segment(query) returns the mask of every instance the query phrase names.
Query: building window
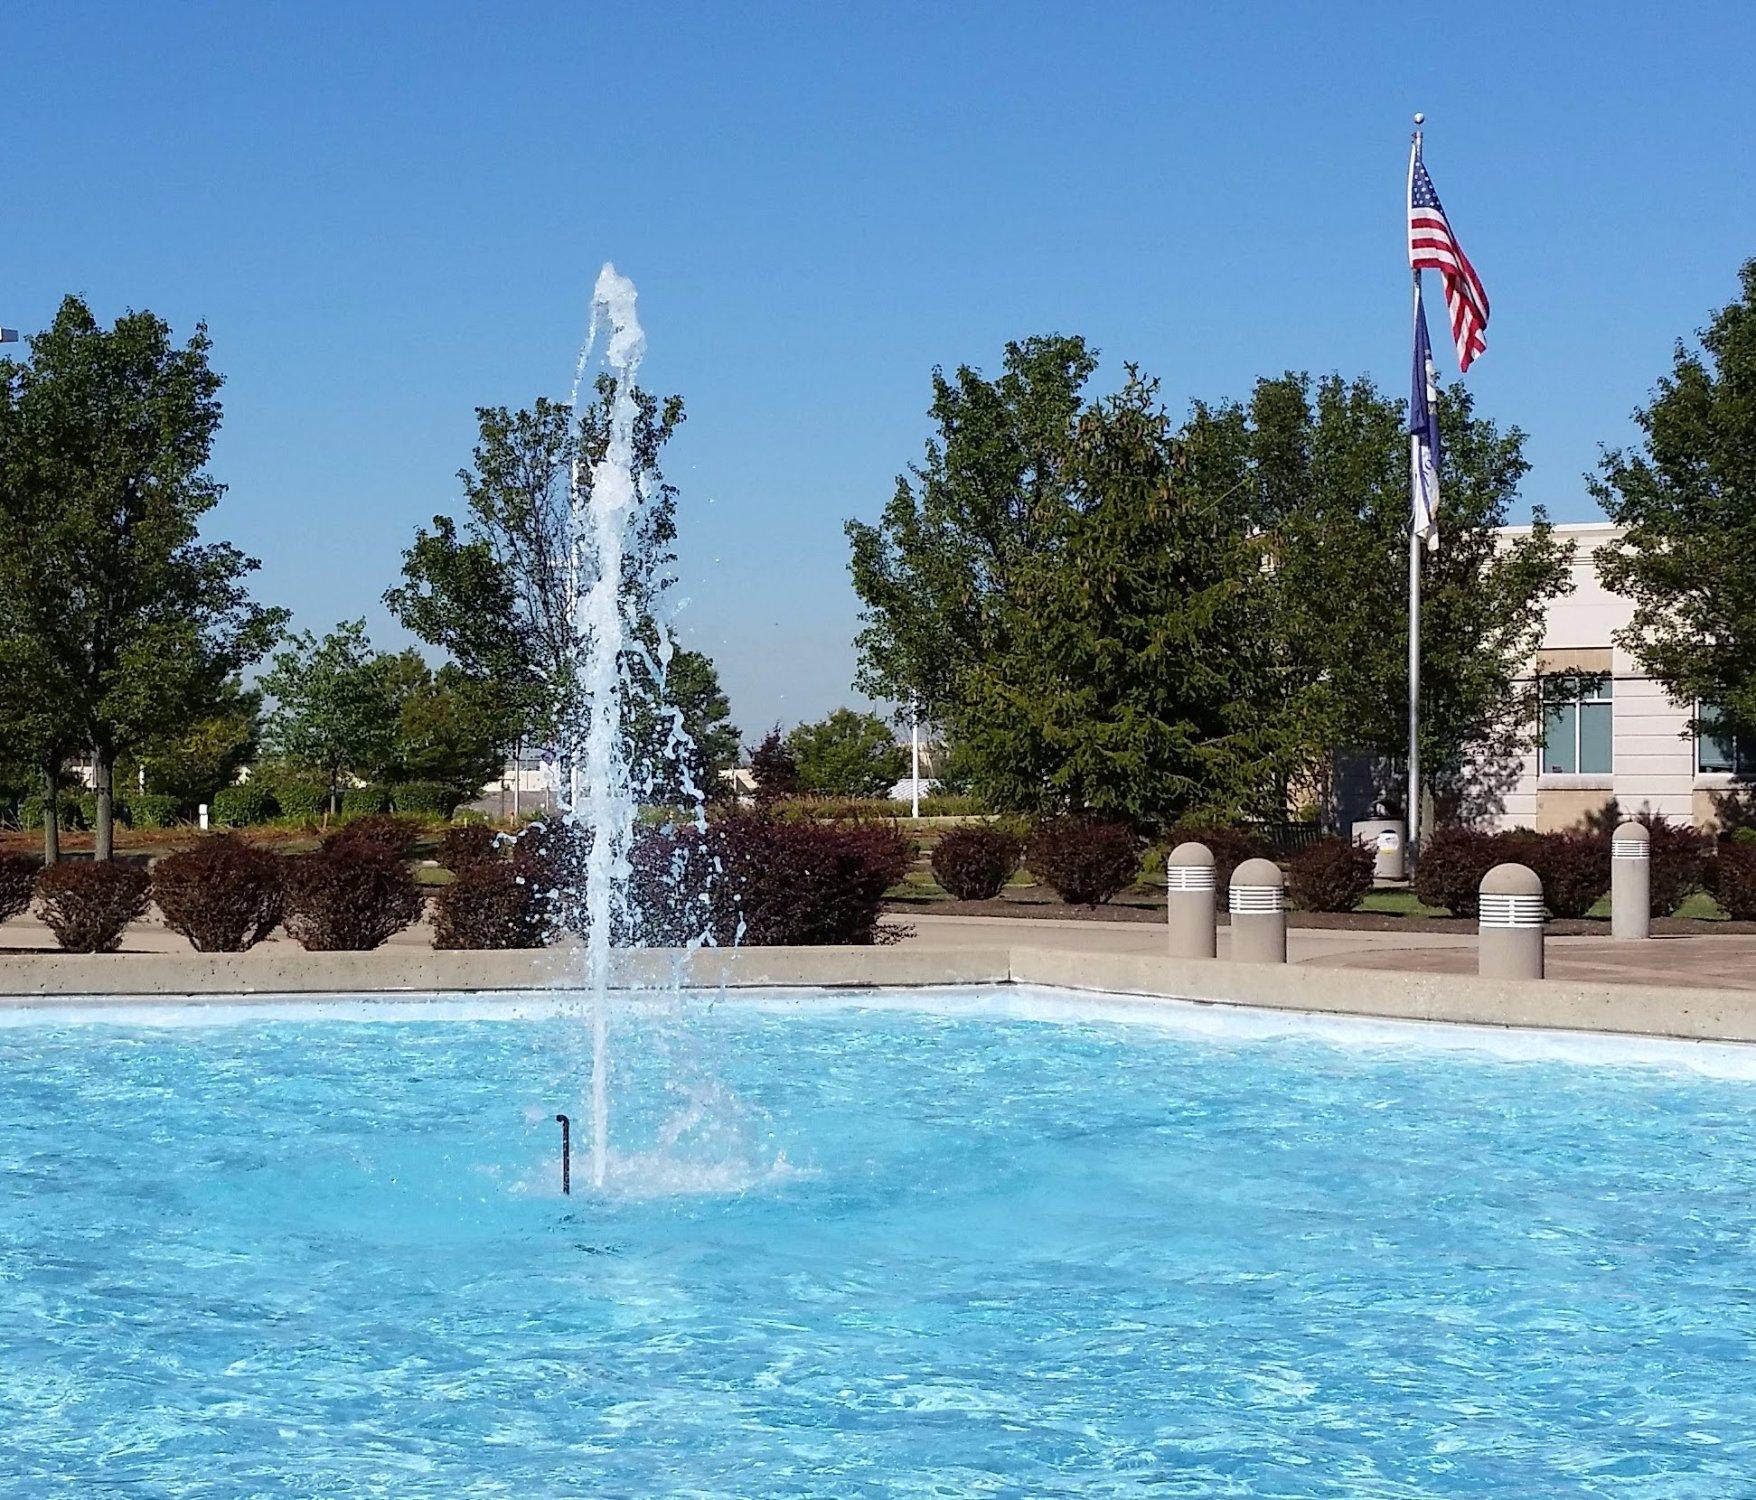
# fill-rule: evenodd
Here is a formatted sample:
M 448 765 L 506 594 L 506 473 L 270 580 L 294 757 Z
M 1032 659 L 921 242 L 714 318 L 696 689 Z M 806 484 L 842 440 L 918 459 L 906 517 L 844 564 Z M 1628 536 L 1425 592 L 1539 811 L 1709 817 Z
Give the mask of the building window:
M 1699 772 L 1744 775 L 1756 775 L 1756 736 L 1734 732 L 1721 722 L 1721 711 L 1717 705 L 1703 703 L 1698 707 L 1699 729 L 1697 740 L 1697 768 Z
M 1540 771 L 1545 775 L 1609 775 L 1613 767 L 1612 681 L 1608 675 L 1592 677 L 1571 676 L 1543 681 L 1543 740 Z

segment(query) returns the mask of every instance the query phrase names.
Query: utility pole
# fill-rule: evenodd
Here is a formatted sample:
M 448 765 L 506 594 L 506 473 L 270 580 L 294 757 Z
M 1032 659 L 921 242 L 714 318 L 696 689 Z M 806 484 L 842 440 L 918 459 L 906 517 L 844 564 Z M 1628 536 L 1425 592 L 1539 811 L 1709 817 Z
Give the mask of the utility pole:
M 918 695 L 911 695 L 910 708 L 912 764 L 911 769 L 911 779 L 912 819 L 916 820 L 920 819 L 920 754 L 919 709 Z

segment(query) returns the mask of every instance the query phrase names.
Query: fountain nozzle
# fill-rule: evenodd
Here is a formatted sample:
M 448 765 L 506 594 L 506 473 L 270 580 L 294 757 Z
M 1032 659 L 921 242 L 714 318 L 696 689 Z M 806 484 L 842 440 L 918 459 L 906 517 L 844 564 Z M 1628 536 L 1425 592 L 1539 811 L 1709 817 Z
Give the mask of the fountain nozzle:
M 570 1167 L 571 1150 L 570 1141 L 570 1118 L 565 1114 L 558 1114 L 554 1117 L 561 1127 L 562 1190 L 564 1195 L 570 1195 L 571 1190 L 570 1181 L 571 1174 Z

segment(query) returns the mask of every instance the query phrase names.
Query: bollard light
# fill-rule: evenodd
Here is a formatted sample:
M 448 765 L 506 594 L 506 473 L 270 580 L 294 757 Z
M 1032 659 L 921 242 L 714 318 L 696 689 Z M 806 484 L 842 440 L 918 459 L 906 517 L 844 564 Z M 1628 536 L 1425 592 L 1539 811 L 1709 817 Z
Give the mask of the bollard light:
M 1616 828 L 1611 841 L 1612 938 L 1622 940 L 1643 940 L 1649 937 L 1651 898 L 1651 836 L 1648 827 L 1629 819 Z
M 1229 898 L 1231 941 L 1230 955 L 1233 961 L 1284 964 L 1287 958 L 1284 877 L 1278 865 L 1271 860 L 1256 857 L 1237 866 L 1230 883 Z
M 1544 936 L 1545 910 L 1540 879 L 1533 870 L 1521 864 L 1507 863 L 1490 868 L 1479 885 L 1478 972 L 1483 977 L 1538 980 L 1544 976 Z
M 1200 842 L 1186 842 L 1173 849 L 1166 861 L 1167 908 L 1170 955 L 1175 958 L 1212 958 L 1216 955 L 1215 882 L 1214 854 Z

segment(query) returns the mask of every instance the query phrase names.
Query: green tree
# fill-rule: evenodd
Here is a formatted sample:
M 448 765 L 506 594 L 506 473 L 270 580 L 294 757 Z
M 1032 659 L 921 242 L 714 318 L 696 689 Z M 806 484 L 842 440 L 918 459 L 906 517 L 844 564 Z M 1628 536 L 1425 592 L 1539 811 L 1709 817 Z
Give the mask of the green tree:
M 1084 411 L 1059 469 L 1072 503 L 1016 573 L 1000 635 L 1007 644 L 967 673 L 951 713 L 961 754 L 971 760 L 982 796 L 1003 809 L 1090 812 L 1153 827 L 1188 811 L 1260 812 L 1284 749 L 1278 715 L 1262 706 L 1273 663 L 1263 629 L 1267 594 L 1261 546 L 1244 508 L 1212 508 L 1184 479 L 1186 456 L 1150 382 L 1131 369 L 1124 390 Z
M 271 755 L 322 777 L 328 785 L 331 811 L 338 810 L 342 784 L 353 777 L 369 778 L 393 759 L 400 725 L 400 699 L 396 671 L 372 650 L 363 620 L 345 621 L 320 639 L 308 631 L 292 637 L 276 655 L 261 684 L 273 703 L 265 725 L 264 745 Z
M 706 799 L 718 799 L 726 788 L 720 773 L 737 765 L 741 749 L 741 734 L 730 718 L 730 708 L 713 661 L 703 653 L 687 648 L 674 649 L 667 663 L 660 661 L 655 640 L 649 639 L 650 658 L 662 684 L 655 691 L 634 697 L 624 726 L 632 786 L 643 800 L 660 805 L 682 805 L 693 801 L 692 791 Z
M 459 472 L 467 510 L 463 526 L 443 515 L 420 531 L 404 556 L 403 581 L 384 595 L 392 613 L 418 637 L 445 651 L 471 677 L 493 680 L 525 701 L 523 733 L 553 741 L 578 712 L 576 681 L 585 645 L 574 611 L 573 506 L 589 504 L 593 468 L 607 450 L 616 389 L 613 378 L 605 374 L 575 424 L 569 406 L 540 397 L 529 409 L 478 408 L 478 437 L 471 466 Z M 633 453 L 641 491 L 639 517 L 626 566 L 628 619 L 649 620 L 656 601 L 639 582 L 635 558 L 644 552 L 664 579 L 675 534 L 676 492 L 658 470 L 662 448 L 685 416 L 681 399 L 638 391 Z M 630 672 L 636 683 L 649 683 L 645 665 L 631 652 Z
M 1044 335 L 1006 345 L 1003 373 L 991 381 L 966 365 L 950 377 L 935 369 L 930 414 L 938 431 L 919 465 L 899 477 L 878 525 L 848 521 L 853 584 L 863 606 L 858 687 L 872 697 L 902 702 L 917 694 L 925 718 L 943 724 L 956 714 L 967 674 L 1006 648 L 1019 617 L 1012 605 L 1019 576 L 1058 535 L 1071 502 L 1066 467 L 1072 436 L 1097 356 L 1081 339 Z
M 1283 719 L 1283 737 L 1305 749 L 1282 758 L 1283 774 L 1321 792 L 1336 749 L 1366 751 L 1385 767 L 1400 765 L 1406 755 L 1408 452 L 1403 408 L 1365 380 L 1291 374 L 1258 382 L 1249 402 L 1197 407 L 1182 432 L 1191 483 L 1214 510 L 1240 510 L 1262 534 L 1271 582 L 1264 628 L 1274 644 L 1273 673 L 1260 690 L 1259 710 Z M 1429 786 L 1448 815 L 1492 809 L 1535 735 L 1540 713 L 1530 667 L 1550 600 L 1570 588 L 1571 545 L 1558 542 L 1539 507 L 1530 533 L 1509 539 L 1503 534 L 1524 472 L 1523 433 L 1476 416 L 1467 391 L 1452 385 L 1440 393 L 1439 414 L 1445 450 L 1439 550 L 1423 557 L 1422 758 Z M 1385 795 L 1400 795 L 1400 779 L 1391 778 Z
M 430 781 L 450 786 L 466 801 L 478 795 L 485 784 L 502 771 L 516 721 L 516 708 L 499 693 L 495 684 L 470 677 L 451 662 L 435 671 L 413 650 L 378 660 L 388 679 L 387 694 L 396 709 L 395 735 L 387 760 L 372 769 L 373 779 L 389 782 Z
M 222 414 L 204 326 L 179 347 L 165 322 L 147 312 L 125 314 L 105 330 L 77 297 L 66 298 L 50 328 L 32 340 L 30 360 L 0 366 L 0 670 L 18 725 L 51 788 L 67 754 L 89 748 L 94 762 L 98 859 L 112 854 L 114 769 L 119 755 L 189 726 L 219 698 L 228 679 L 266 653 L 285 616 L 251 602 L 242 582 L 258 564 L 228 544 L 201 542 L 199 526 L 223 491 L 205 468 Z M 45 823 L 45 856 L 59 852 L 53 816 Z
M 1715 313 L 1696 350 L 1678 342 L 1670 375 L 1660 380 L 1648 405 L 1635 414 L 1643 436 L 1639 450 L 1606 452 L 1591 489 L 1608 515 L 1624 530 L 1619 541 L 1596 554 L 1603 586 L 1634 600 L 1634 613 L 1618 641 L 1678 703 L 1714 706 L 1717 729 L 1756 734 L 1756 259 L 1741 267 L 1741 296 Z
M 818 795 L 863 798 L 885 796 L 907 770 L 909 753 L 899 746 L 890 726 L 879 716 L 841 707 L 820 721 L 798 725 L 786 738 L 786 745 L 795 760 L 801 789 Z
M 236 782 L 238 772 L 255 759 L 261 734 L 262 692 L 235 679 L 225 684 L 206 713 L 179 732 L 150 741 L 135 751 L 124 768 L 143 778 L 147 791 L 171 795 L 190 805 L 211 802 L 217 791 Z
M 1405 753 L 1408 460 L 1402 408 L 1365 381 L 1290 375 L 1260 382 L 1247 402 L 1200 403 L 1174 432 L 1158 410 L 1150 383 L 1133 375 L 1122 397 L 1093 406 L 1082 396 L 1094 358 L 1079 339 L 1039 338 L 1008 346 L 1005 372 L 991 383 L 968 369 L 934 382 L 937 436 L 874 526 L 849 523 L 854 583 L 865 607 L 859 685 L 900 700 L 914 687 L 978 793 L 1002 807 L 1085 806 L 1148 822 L 1189 809 L 1281 815 L 1294 794 L 1323 785 L 1337 749 L 1353 748 L 1397 764 Z M 1447 454 L 1441 551 L 1425 560 L 1423 756 L 1439 798 L 1457 811 L 1492 803 L 1503 771 L 1534 736 L 1539 716 L 1528 671 L 1548 600 L 1567 588 L 1569 555 L 1538 510 L 1530 535 L 1509 542 L 1501 535 L 1525 468 L 1522 434 L 1475 416 L 1466 393 L 1447 388 L 1439 400 Z M 1230 632 L 1230 661 L 1213 649 Z

